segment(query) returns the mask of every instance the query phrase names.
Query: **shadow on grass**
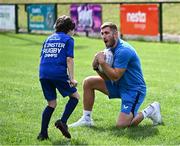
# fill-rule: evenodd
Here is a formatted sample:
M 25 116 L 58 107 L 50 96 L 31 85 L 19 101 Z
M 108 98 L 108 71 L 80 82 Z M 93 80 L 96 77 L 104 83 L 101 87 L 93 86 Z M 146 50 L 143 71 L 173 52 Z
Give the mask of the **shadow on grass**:
M 9 33 L 4 33 L 2 34 L 8 37 L 17 39 L 25 41 L 31 44 L 37 45 L 41 45 L 42 43 L 40 40 L 39 42 L 37 38 L 37 40 L 29 39 L 28 37 L 24 37 L 20 35 L 15 34 L 11 33 L 13 34 Z M 31 35 L 33 34 L 28 34 Z
M 143 139 L 150 137 L 153 137 L 159 134 L 159 131 L 157 127 L 156 126 L 148 125 L 141 125 L 137 127 L 132 127 L 127 129 L 126 133 L 126 137 L 130 138 L 128 139 L 133 139 L 135 140 L 140 139 L 138 140 Z
M 84 45 L 85 43 L 81 45 L 76 45 L 76 41 L 75 44 L 75 49 L 81 49 L 79 50 L 85 49 L 86 50 L 88 48 L 90 47 L 88 45 Z
M 87 144 L 89 143 L 84 140 L 70 139 L 63 139 L 56 141 L 52 142 L 52 145 L 89 145 Z
M 137 127 L 132 127 L 123 129 L 117 128 L 114 126 L 103 128 L 105 127 L 92 127 L 91 129 L 96 131 L 99 132 L 107 132 L 111 135 L 113 135 L 117 137 L 125 136 L 126 137 L 130 139 L 136 139 L 134 140 L 148 138 L 148 137 L 152 137 L 159 134 L 159 132 L 156 126 L 148 125 L 140 125 Z
M 28 42 L 28 44 L 33 45 L 31 44 L 36 45 L 42 45 L 43 43 L 43 41 L 38 40 L 38 36 L 37 37 L 37 39 L 36 40 L 31 38 L 30 40 L 28 37 L 24 37 L 20 35 L 12 33 L 0 33 L 10 38 L 18 39 L 24 41 Z M 87 49 L 89 46 L 84 43 L 84 44 L 79 45 L 75 45 L 75 49 L 82 49 L 80 50 L 84 49 Z M 45 36 L 45 40 L 46 38 L 47 37 L 51 34 L 47 35 L 48 34 L 40 34 L 42 35 Z M 27 35 L 31 36 L 29 35 L 35 36 L 36 34 L 27 34 Z M 38 35 L 41 35 L 39 34 Z M 22 47 L 22 44 L 21 45 Z

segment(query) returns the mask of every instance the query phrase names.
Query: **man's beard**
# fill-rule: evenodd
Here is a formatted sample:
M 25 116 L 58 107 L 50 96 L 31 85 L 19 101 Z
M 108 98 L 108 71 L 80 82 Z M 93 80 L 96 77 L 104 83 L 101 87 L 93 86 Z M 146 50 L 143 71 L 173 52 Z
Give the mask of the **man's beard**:
M 113 47 L 115 44 L 115 39 L 113 38 L 110 40 L 110 44 L 105 46 L 108 47 L 106 48 Z

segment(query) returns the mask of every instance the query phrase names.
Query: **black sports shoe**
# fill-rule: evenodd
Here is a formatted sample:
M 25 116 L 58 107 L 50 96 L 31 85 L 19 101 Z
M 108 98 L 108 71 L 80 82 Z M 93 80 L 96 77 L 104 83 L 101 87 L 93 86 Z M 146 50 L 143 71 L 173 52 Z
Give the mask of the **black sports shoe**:
M 60 120 L 57 120 L 55 123 L 56 128 L 58 128 L 66 138 L 71 138 L 71 136 L 68 130 L 68 129 L 67 125 Z
M 41 141 L 49 139 L 48 135 L 44 135 L 40 133 L 37 137 L 37 139 Z

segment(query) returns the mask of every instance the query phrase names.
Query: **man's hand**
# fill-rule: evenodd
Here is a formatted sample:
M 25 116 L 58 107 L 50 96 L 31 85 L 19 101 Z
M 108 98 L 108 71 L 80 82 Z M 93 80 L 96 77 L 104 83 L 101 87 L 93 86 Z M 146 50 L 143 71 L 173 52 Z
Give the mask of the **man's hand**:
M 97 52 L 96 56 L 98 64 L 102 64 L 105 63 L 105 55 L 103 51 L 102 51 L 98 53 Z
M 93 69 L 97 71 L 98 69 L 99 64 L 101 64 L 105 63 L 105 55 L 103 51 L 96 53 L 92 64 Z
M 95 54 L 94 59 L 92 65 L 92 66 L 94 70 L 98 70 L 98 66 L 99 64 L 96 56 Z

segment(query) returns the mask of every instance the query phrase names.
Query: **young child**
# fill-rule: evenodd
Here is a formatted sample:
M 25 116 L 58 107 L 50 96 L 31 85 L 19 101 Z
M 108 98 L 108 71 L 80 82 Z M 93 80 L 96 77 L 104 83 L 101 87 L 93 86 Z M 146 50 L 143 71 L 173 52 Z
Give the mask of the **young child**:
M 55 126 L 59 129 L 66 138 L 72 138 L 68 130 L 67 124 L 66 124 L 68 119 L 74 110 L 78 103 L 79 95 L 76 88 L 78 82 L 74 78 L 74 60 L 73 62 L 74 54 L 74 39 L 71 37 L 74 33 L 75 24 L 69 16 L 63 15 L 56 20 L 55 27 L 55 32 L 46 39 L 43 45 L 41 53 L 41 57 L 39 71 L 40 82 L 44 96 L 47 101 L 47 105 L 42 113 L 42 117 L 41 130 L 37 138 L 39 140 L 43 140 L 48 139 L 48 126 L 52 115 L 57 103 L 56 100 L 57 97 L 56 90 L 57 89 L 63 97 L 69 96 L 69 99 L 65 107 L 62 117 L 55 122 Z

